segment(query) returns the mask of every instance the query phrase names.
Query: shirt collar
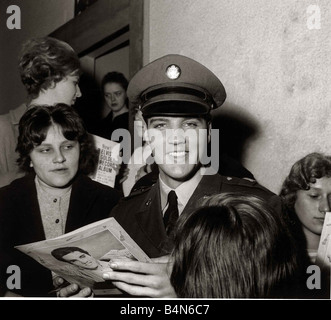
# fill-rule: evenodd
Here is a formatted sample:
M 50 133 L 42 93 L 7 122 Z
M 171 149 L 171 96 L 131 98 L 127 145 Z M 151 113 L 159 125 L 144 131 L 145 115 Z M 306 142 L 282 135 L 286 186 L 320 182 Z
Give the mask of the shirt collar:
M 166 184 L 159 175 L 160 186 L 160 190 L 161 206 L 163 212 L 167 206 L 167 202 L 168 194 L 171 190 L 175 190 L 178 200 L 178 204 L 179 214 L 182 212 L 187 204 L 193 193 L 197 187 L 202 178 L 204 172 L 204 168 L 200 168 L 197 172 L 192 178 L 187 181 L 186 181 L 181 184 L 175 189 L 173 189 L 166 185 Z

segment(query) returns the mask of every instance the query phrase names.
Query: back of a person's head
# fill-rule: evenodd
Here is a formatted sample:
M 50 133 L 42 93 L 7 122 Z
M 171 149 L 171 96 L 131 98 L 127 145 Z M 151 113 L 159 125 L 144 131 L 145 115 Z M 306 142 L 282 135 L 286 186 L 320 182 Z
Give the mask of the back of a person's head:
M 46 90 L 56 83 L 60 81 L 70 74 L 79 74 L 80 70 L 80 63 L 79 58 L 71 46 L 67 43 L 51 37 L 45 37 L 41 38 L 36 38 L 26 41 L 23 45 L 19 61 L 19 70 L 22 81 L 28 93 L 31 98 L 36 98 L 42 90 Z
M 227 193 L 209 197 L 201 208 L 186 216 L 181 217 L 178 226 L 173 254 L 174 265 L 171 277 L 171 282 L 178 296 L 188 298 L 262 298 L 287 296 L 284 286 L 290 280 L 297 269 L 297 262 L 294 251 L 293 241 L 279 216 L 269 207 L 265 201 L 255 196 Z

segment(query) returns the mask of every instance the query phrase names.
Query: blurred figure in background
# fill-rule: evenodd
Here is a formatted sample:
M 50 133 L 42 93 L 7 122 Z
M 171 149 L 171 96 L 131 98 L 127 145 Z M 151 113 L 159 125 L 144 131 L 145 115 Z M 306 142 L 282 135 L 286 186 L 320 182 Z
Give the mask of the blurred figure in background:
M 129 130 L 129 117 L 128 100 L 126 91 L 128 86 L 128 81 L 122 73 L 115 71 L 106 74 L 103 78 L 101 84 L 103 95 L 107 106 L 109 110 L 108 115 L 95 126 L 92 133 L 103 138 L 121 143 L 124 139 L 115 137 L 114 139 L 113 132 L 119 129 L 127 131 Z M 115 188 L 122 192 L 122 183 L 127 177 L 127 173 L 126 171 L 127 165 L 123 162 L 120 167 L 116 169 L 117 173 L 115 183 Z M 121 148 L 131 148 L 131 146 L 127 146 L 123 144 Z M 122 156 L 123 152 L 119 155 Z
M 123 74 L 115 71 L 107 73 L 103 78 L 101 85 L 106 104 L 109 109 L 108 115 L 103 119 L 101 121 L 93 133 L 107 139 L 112 140 L 112 133 L 117 129 L 129 129 L 129 116 L 128 101 L 126 92 L 128 85 L 128 81 Z

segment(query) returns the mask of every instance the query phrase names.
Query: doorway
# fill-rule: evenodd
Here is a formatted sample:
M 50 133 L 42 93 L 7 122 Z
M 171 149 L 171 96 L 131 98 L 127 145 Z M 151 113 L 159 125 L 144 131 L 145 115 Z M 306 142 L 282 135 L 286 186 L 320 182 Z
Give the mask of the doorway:
M 96 122 L 104 115 L 103 102 L 103 97 L 101 96 L 100 83 L 103 76 L 106 72 L 113 71 L 120 71 L 129 79 L 143 66 L 143 0 L 123 0 L 119 1 L 113 0 L 97 0 L 73 19 L 49 35 L 64 41 L 70 44 L 77 53 L 81 60 L 83 73 L 80 84 L 83 95 L 77 102 L 76 108 L 86 123 L 88 130 L 92 130 Z M 130 112 L 129 129 L 132 135 L 133 132 L 133 116 Z

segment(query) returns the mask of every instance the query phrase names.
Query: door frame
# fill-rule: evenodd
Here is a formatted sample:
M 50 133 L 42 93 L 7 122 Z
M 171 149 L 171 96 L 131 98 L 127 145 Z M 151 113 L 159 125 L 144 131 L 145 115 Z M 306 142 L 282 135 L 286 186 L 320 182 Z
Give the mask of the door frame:
M 133 75 L 141 69 L 143 65 L 143 36 L 144 32 L 143 28 L 144 24 L 144 0 L 98 0 L 80 14 L 75 17 L 49 35 L 50 36 L 66 42 L 71 45 L 80 58 L 102 46 L 106 43 L 120 37 L 125 30 L 129 29 L 129 81 Z M 129 126 L 131 137 L 133 137 L 133 133 L 134 115 L 130 107 Z M 132 140 L 131 147 L 131 152 L 133 151 L 134 145 Z
M 80 57 L 85 55 L 110 39 L 115 39 L 122 29 L 129 27 L 129 65 L 130 79 L 143 65 L 143 21 L 144 15 L 143 0 L 98 0 L 79 15 L 74 18 L 50 34 L 49 36 L 62 40 L 70 44 Z

